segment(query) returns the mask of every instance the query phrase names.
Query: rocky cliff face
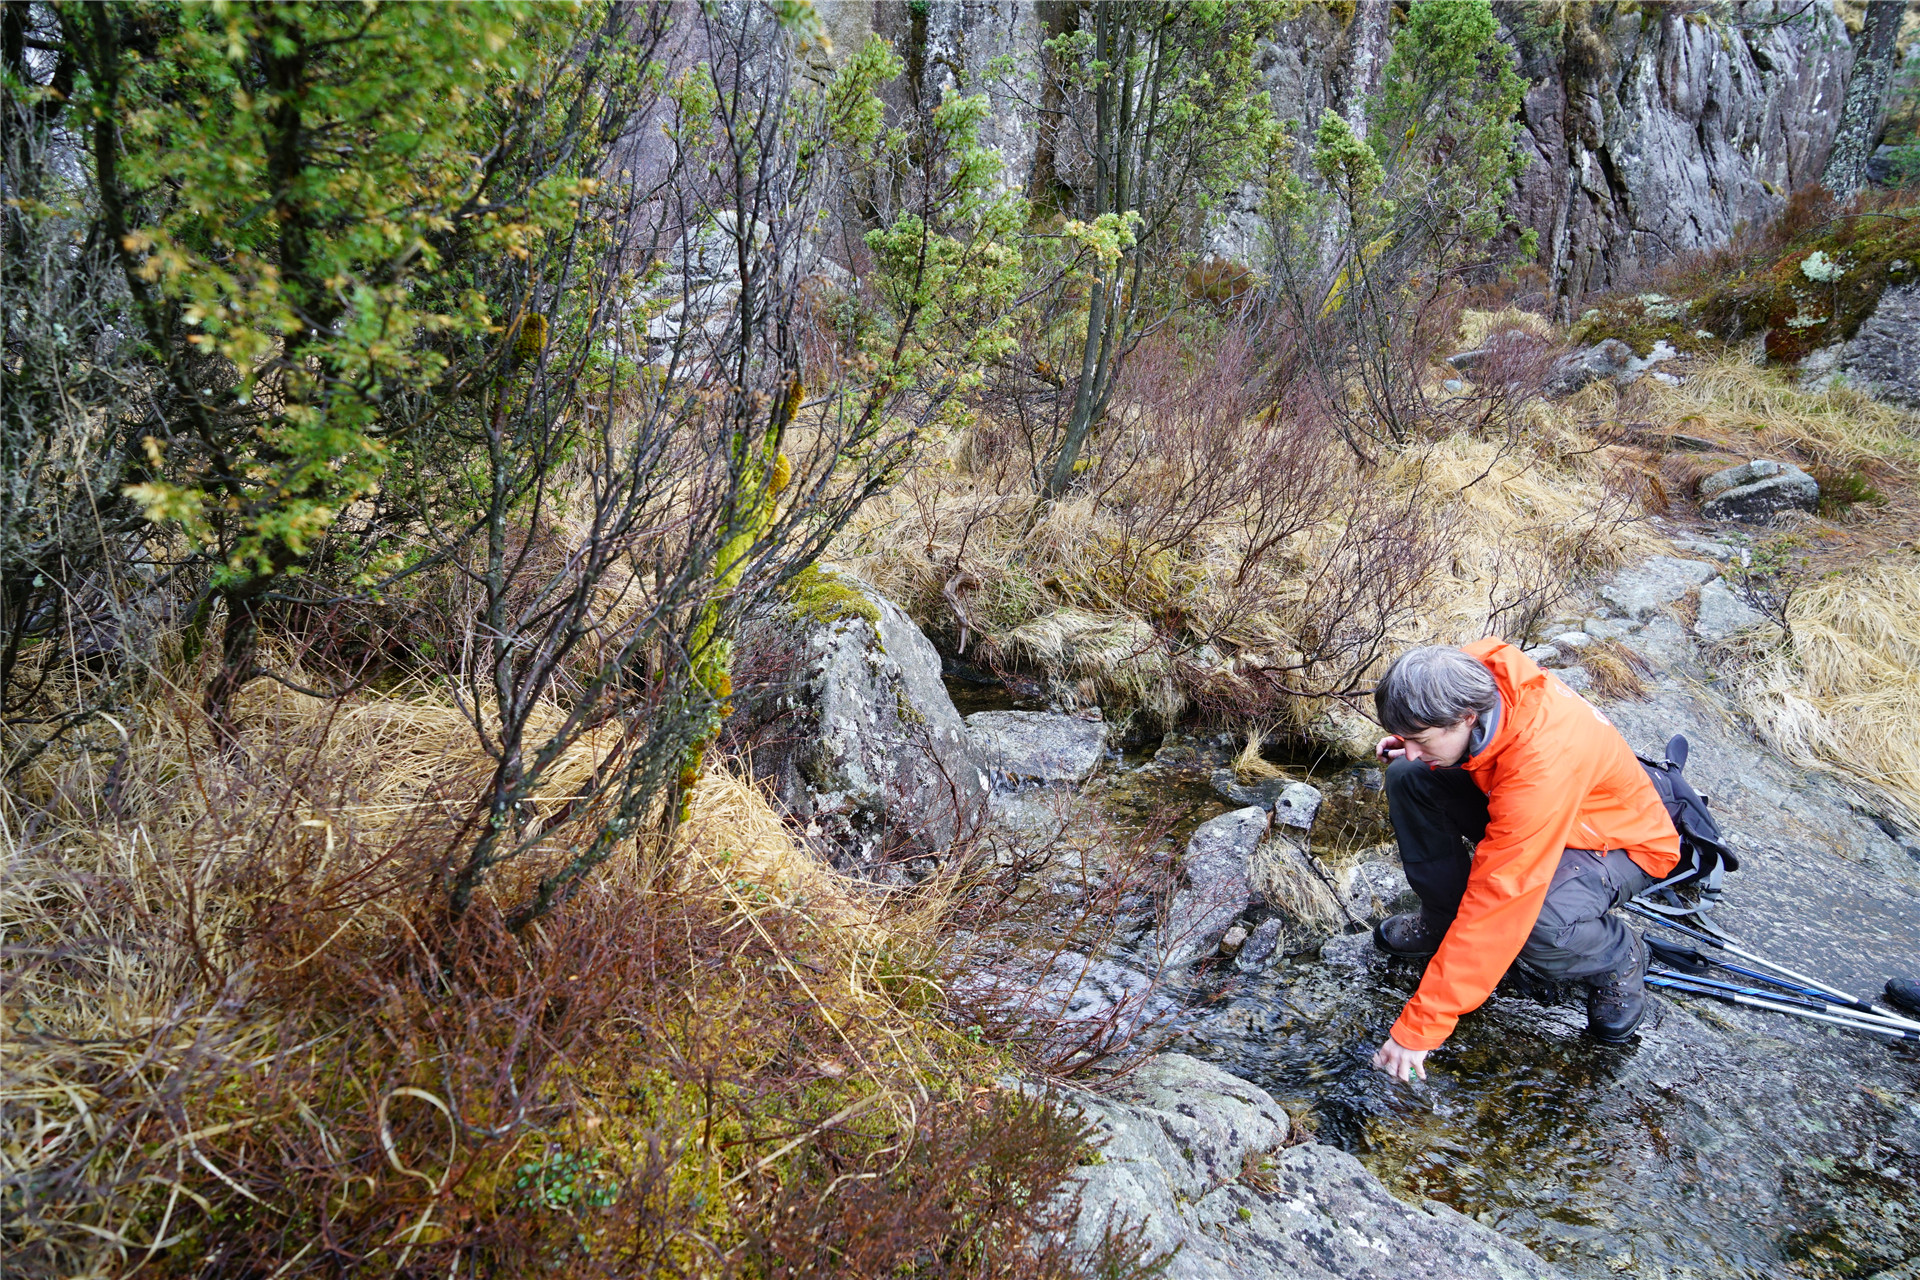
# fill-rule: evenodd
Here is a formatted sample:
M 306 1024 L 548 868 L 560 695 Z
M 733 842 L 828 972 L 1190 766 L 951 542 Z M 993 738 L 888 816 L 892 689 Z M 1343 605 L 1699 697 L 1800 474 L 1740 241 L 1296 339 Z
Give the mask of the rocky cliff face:
M 1543 7 L 1518 2 L 1498 6 L 1521 69 L 1532 84 L 1524 103 L 1524 142 L 1533 155 L 1510 210 L 1519 223 L 1538 232 L 1552 298 L 1562 300 L 1619 283 L 1663 257 L 1723 244 L 1742 223 L 1760 223 L 1778 211 L 1791 189 L 1818 180 L 1833 142 L 1853 57 L 1846 30 L 1831 6 L 1765 3 L 1736 4 L 1725 21 L 1667 6 L 1585 6 L 1559 23 L 1542 22 Z
M 1771 217 L 1793 188 L 1819 179 L 1832 145 L 1854 58 L 1848 35 L 1830 0 L 1739 0 L 1727 9 L 1657 4 L 1546 4 L 1536 0 L 1503 0 L 1495 5 L 1518 65 L 1532 84 L 1524 105 L 1523 143 L 1533 158 L 1510 207 L 1518 224 L 1537 232 L 1549 278 L 1542 303 L 1555 304 L 1619 283 L 1664 257 L 1724 243 L 1738 226 Z M 847 50 L 873 32 L 891 40 L 909 64 L 899 103 L 936 102 L 948 87 L 993 93 L 995 112 L 991 136 L 1015 181 L 1033 187 L 1037 168 L 1052 171 L 1039 105 L 988 74 L 992 60 L 1010 54 L 1019 68 L 1032 68 L 1044 39 L 1071 20 L 1071 6 L 1052 0 L 820 0 L 835 46 Z M 1277 28 L 1260 64 L 1279 116 L 1310 123 L 1331 108 L 1355 122 L 1391 51 L 1387 0 L 1312 6 Z M 1214 238 L 1217 251 L 1243 260 L 1256 256 L 1258 241 L 1250 212 L 1228 213 Z

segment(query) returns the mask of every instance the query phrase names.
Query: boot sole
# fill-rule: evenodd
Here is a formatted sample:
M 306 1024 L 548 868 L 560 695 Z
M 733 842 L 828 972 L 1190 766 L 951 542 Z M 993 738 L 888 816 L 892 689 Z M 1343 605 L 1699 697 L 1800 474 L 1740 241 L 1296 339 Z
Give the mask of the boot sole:
M 1407 950 L 1394 947 L 1388 943 L 1383 933 L 1383 922 L 1375 924 L 1373 931 L 1373 939 L 1376 949 L 1384 954 L 1398 958 L 1417 959 L 1428 959 L 1437 953 L 1437 948 L 1425 950 Z

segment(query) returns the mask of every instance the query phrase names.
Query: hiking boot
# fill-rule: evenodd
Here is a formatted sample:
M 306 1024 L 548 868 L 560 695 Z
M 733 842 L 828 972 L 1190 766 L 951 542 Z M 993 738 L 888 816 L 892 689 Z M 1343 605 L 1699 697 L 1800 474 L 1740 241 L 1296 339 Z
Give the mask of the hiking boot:
M 1406 958 L 1428 958 L 1436 953 L 1447 931 L 1447 925 L 1436 923 L 1419 911 L 1393 915 L 1379 922 L 1374 929 L 1374 942 L 1377 949 L 1386 954 Z
M 1641 1022 L 1646 1011 L 1646 979 L 1648 951 L 1644 940 L 1636 934 L 1632 957 L 1621 972 L 1588 980 L 1588 1029 L 1595 1039 L 1607 1044 L 1621 1044 L 1628 1040 Z

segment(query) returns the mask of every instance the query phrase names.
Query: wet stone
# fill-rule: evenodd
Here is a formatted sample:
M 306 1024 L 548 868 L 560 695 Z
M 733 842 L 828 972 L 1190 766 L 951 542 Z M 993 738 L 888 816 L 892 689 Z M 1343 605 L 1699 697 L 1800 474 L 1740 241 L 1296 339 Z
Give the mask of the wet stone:
M 1013 710 L 980 711 L 966 717 L 965 723 L 977 757 L 997 783 L 1031 780 L 1043 782 L 1078 782 L 1087 779 L 1105 756 L 1107 727 L 1102 721 L 1049 712 Z
M 1159 1251 L 1176 1251 L 1164 1273 L 1179 1280 L 1261 1280 L 1278 1275 L 1304 1280 L 1495 1280 L 1554 1277 L 1560 1273 L 1524 1248 L 1445 1206 L 1409 1204 L 1395 1198 L 1350 1154 L 1312 1142 L 1287 1147 L 1292 1120 L 1267 1092 L 1210 1064 L 1171 1052 L 1149 1060 L 1107 1094 L 1067 1093 L 1105 1140 L 1100 1163 L 1080 1169 L 1083 1210 L 1076 1227 L 1076 1244 L 1093 1249 L 1112 1226 L 1132 1225 Z
M 1323 793 L 1317 788 L 1307 783 L 1292 782 L 1286 785 L 1273 803 L 1274 821 L 1280 825 L 1304 831 L 1312 827 L 1324 801 Z
M 1255 806 L 1265 808 L 1272 807 L 1282 794 L 1293 783 L 1285 777 L 1270 778 L 1251 783 L 1242 783 L 1231 769 L 1223 768 L 1212 772 L 1211 779 L 1214 790 L 1231 803 L 1241 807 Z
M 1204 822 L 1191 836 L 1180 868 L 1187 885 L 1176 892 L 1170 902 L 1160 938 L 1164 963 L 1170 967 L 1184 966 L 1213 953 L 1223 935 L 1255 901 L 1249 875 L 1249 861 L 1270 826 L 1266 810 L 1249 806 Z

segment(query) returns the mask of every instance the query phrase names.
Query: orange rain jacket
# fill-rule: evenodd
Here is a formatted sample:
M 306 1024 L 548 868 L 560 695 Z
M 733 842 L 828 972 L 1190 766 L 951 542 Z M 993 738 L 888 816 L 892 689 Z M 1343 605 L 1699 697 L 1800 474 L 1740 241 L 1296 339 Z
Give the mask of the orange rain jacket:
M 1503 704 L 1494 735 L 1464 766 L 1489 799 L 1490 822 L 1472 858 L 1467 888 L 1457 914 L 1414 995 L 1390 1031 L 1394 1040 L 1408 1049 L 1430 1049 L 1442 1044 L 1463 1014 L 1481 1006 L 1528 940 L 1564 849 L 1623 850 L 1648 874 L 1663 879 L 1679 863 L 1679 836 L 1659 796 L 1628 744 L 1603 714 L 1508 643 L 1486 638 L 1463 649 L 1489 667 Z

